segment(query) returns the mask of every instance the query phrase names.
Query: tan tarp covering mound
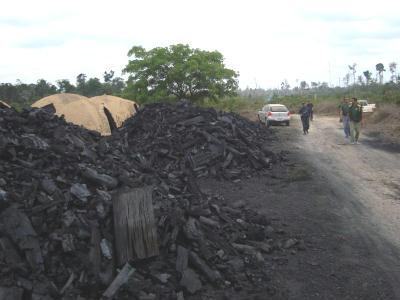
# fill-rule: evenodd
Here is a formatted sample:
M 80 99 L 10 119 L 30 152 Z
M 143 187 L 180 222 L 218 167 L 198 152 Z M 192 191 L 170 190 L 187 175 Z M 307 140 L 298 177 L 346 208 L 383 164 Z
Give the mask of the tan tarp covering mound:
M 56 115 L 60 116 L 63 115 L 66 121 L 77 125 L 80 125 L 88 129 L 96 131 L 104 135 L 110 135 L 111 133 L 110 127 L 107 118 L 104 113 L 104 110 L 89 100 L 89 98 L 75 94 L 63 93 L 65 94 L 56 94 L 43 98 L 32 104 L 32 107 L 36 107 L 40 108 L 49 104 L 53 104 L 56 110 Z
M 0 100 L 0 109 L 12 108 L 11 107 L 11 106 L 4 102 Z
M 109 95 L 101 95 L 103 96 L 98 96 L 90 98 L 89 100 L 100 108 L 101 110 L 103 106 L 107 108 L 111 114 L 115 122 L 117 127 L 121 127 L 124 121 L 132 116 L 136 113 L 135 106 L 135 102 L 118 97 Z

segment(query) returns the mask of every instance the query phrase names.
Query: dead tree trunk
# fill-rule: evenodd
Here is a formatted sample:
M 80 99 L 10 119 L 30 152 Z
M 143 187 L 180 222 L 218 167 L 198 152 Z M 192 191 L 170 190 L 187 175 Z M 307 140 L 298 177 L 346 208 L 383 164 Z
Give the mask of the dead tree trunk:
M 159 255 L 156 226 L 155 222 L 152 201 L 152 187 L 145 187 L 122 192 L 118 193 L 113 200 L 114 225 L 116 245 L 116 249 L 118 264 L 122 265 L 132 259 L 141 259 Z

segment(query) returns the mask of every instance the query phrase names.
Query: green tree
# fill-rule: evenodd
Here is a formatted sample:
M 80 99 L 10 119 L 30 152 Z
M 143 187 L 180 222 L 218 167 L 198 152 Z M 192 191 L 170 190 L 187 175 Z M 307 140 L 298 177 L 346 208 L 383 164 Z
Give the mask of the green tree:
M 72 93 L 76 92 L 76 87 L 70 83 L 71 82 L 67 79 L 62 79 L 57 81 L 57 87 L 58 85 L 57 92 L 60 93 Z
M 115 94 L 120 95 L 126 86 L 124 81 L 123 78 L 119 77 L 114 77 L 111 82 L 111 88 L 112 94 Z
M 90 78 L 90 79 L 86 81 L 83 95 L 89 97 L 97 96 L 102 95 L 105 93 L 105 90 L 103 85 L 98 78 Z
M 380 85 L 381 84 L 383 83 L 383 72 L 385 72 L 386 71 L 383 64 L 382 63 L 378 63 L 376 66 L 376 70 L 378 73 Z
M 363 74 L 366 80 L 366 85 L 367 85 L 369 84 L 371 80 L 372 74 L 369 70 L 365 71 L 364 70 Z
M 76 88 L 78 93 L 82 95 L 84 95 L 86 91 L 85 89 L 86 83 L 86 78 L 87 78 L 86 74 L 82 73 L 78 75 L 76 79 Z
M 120 77 L 114 77 L 115 72 L 112 70 L 108 71 L 110 72 L 105 71 L 103 75 L 104 80 L 103 87 L 104 93 L 110 95 L 121 95 L 122 92 L 125 87 L 125 83 L 123 79 Z
M 57 87 L 43 79 L 40 79 L 40 81 L 39 79 L 34 87 L 34 97 L 39 99 L 56 93 L 57 91 Z
M 165 99 L 188 99 L 192 101 L 198 101 L 206 98 L 215 99 L 230 95 L 235 95 L 238 87 L 238 74 L 234 71 L 225 67 L 223 55 L 217 51 L 206 51 L 198 49 L 193 49 L 186 45 L 178 44 L 163 48 L 159 47 L 147 51 L 142 47 L 134 47 L 128 52 L 128 56 L 132 58 L 123 71 L 129 74 L 126 91 L 134 98 L 142 102 L 151 100 L 155 101 Z

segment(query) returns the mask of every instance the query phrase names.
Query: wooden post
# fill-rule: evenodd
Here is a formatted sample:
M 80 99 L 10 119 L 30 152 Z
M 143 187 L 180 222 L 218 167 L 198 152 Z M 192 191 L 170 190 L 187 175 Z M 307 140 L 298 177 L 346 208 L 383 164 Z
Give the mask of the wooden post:
M 159 251 L 157 237 L 157 230 L 154 216 L 152 200 L 152 187 L 145 187 L 130 190 L 118 193 L 113 198 L 114 229 L 115 233 L 116 249 L 118 264 L 122 265 L 132 259 L 142 259 L 158 255 Z

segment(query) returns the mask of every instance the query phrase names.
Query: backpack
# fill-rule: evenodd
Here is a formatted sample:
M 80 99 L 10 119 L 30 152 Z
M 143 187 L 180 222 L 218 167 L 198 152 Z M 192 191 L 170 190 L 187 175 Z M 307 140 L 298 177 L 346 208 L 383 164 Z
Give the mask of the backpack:
M 303 107 L 300 112 L 301 112 L 301 117 L 305 118 L 309 117 L 310 113 L 309 109 L 307 107 Z

